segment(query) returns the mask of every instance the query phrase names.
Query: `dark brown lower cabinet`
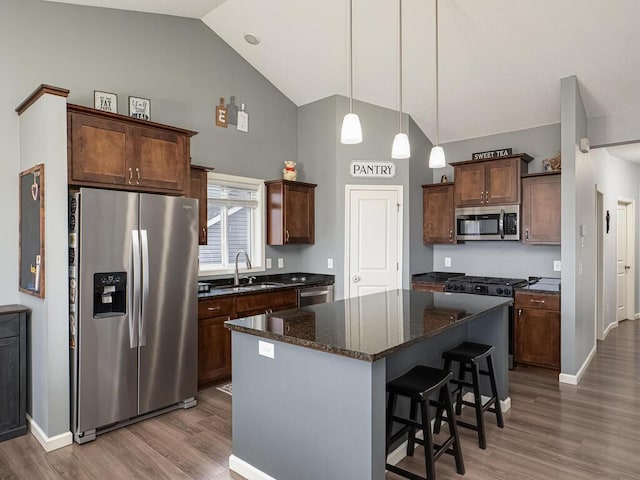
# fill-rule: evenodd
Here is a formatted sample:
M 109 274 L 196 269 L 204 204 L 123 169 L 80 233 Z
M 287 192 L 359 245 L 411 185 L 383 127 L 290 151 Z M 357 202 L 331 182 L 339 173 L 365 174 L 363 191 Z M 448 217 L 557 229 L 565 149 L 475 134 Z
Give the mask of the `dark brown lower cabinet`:
M 231 332 L 224 325 L 225 321 L 232 319 L 289 309 L 297 308 L 297 293 L 295 289 L 287 289 L 269 292 L 224 297 L 217 299 L 213 298 L 201 299 L 198 305 L 198 382 L 199 387 L 205 387 L 231 379 L 232 364 L 231 355 Z
M 412 285 L 412 290 L 431 292 L 445 292 L 444 284 L 435 284 L 421 283 L 414 282 Z
M 515 297 L 515 358 L 517 364 L 530 365 L 552 369 L 560 371 L 560 347 L 561 329 L 560 296 L 556 294 L 549 294 L 518 291 Z
M 26 342 L 26 319 L 28 308 L 20 306 L 11 305 L 0 307 L 0 441 L 23 435 L 27 432 L 26 421 L 26 359 L 27 355 Z

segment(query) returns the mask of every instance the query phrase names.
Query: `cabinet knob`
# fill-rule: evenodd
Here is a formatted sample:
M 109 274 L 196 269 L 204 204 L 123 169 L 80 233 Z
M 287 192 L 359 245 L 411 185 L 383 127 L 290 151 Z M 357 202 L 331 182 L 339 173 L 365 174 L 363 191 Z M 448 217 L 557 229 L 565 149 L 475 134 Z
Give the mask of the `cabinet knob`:
M 136 171 L 137 177 L 136 184 L 138 185 L 140 184 L 140 180 L 141 176 L 140 177 L 140 172 L 139 168 L 136 167 Z
M 522 309 L 518 309 L 518 316 L 520 317 L 522 314 Z
M 489 191 L 485 191 L 485 203 L 488 203 L 489 193 Z
M 202 237 L 206 239 L 207 233 L 206 227 L 202 227 Z
M 132 172 L 132 168 L 130 168 L 128 169 L 129 173 L 129 177 L 128 182 L 130 184 L 132 184 L 133 173 Z
M 210 311 L 215 311 L 220 309 L 221 307 L 219 306 L 215 306 L 217 307 L 208 307 L 207 310 Z
M 484 201 L 484 192 L 481 191 L 481 195 L 480 200 L 482 204 Z
M 528 240 L 529 240 L 529 229 L 525 229 L 525 239 Z
M 453 230 L 450 230 L 449 233 L 449 238 L 451 242 L 453 239 Z
M 545 300 L 531 299 L 530 298 L 530 302 L 540 304 L 544 304 L 545 302 Z
M 289 242 L 290 236 L 289 232 L 287 229 L 285 232 L 285 242 Z

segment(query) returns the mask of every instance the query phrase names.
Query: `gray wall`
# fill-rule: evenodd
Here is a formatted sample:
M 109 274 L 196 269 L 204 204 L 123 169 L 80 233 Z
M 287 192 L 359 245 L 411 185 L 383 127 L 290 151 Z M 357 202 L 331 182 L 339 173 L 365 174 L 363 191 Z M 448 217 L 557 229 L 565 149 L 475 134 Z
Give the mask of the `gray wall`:
M 630 110 L 630 111 L 603 116 L 593 117 L 589 118 L 588 127 L 588 136 L 592 146 L 601 146 L 640 140 L 640 110 Z
M 619 158 L 609 154 L 605 147 L 590 151 L 593 164 L 595 181 L 599 189 L 604 195 L 604 209 L 609 210 L 611 216 L 609 233 L 605 234 L 604 249 L 604 302 L 605 306 L 604 323 L 605 328 L 616 321 L 617 285 L 616 278 L 617 218 L 616 213 L 618 198 L 631 199 L 635 201 L 635 223 L 639 225 L 640 213 L 638 207 L 640 183 L 640 165 Z M 640 295 L 636 294 L 635 298 L 634 313 L 640 312 Z M 635 244 L 636 253 L 640 245 L 638 229 L 636 227 Z M 635 267 L 635 285 L 640 285 L 639 269 Z
M 475 275 L 505 276 L 515 278 L 526 278 L 530 276 L 546 276 L 559 277 L 559 272 L 553 272 L 553 261 L 561 259 L 559 246 L 540 246 L 524 245 L 519 242 L 467 242 L 459 245 L 437 245 L 433 247 L 433 269 L 439 271 L 452 271 Z M 443 145 L 448 163 L 469 160 L 474 152 L 490 150 L 502 147 L 511 147 L 517 153 L 527 153 L 535 159 L 529 164 L 529 173 L 542 171 L 542 160 L 555 155 L 560 151 L 560 124 L 556 124 L 449 143 Z M 452 165 L 444 168 L 435 170 L 434 173 L 438 181 L 441 174 L 446 174 L 450 181 L 454 179 Z M 444 267 L 444 257 L 452 257 L 452 268 Z
M 20 167 L 18 118 L 14 108 L 41 83 L 70 88 L 69 102 L 92 106 L 94 89 L 118 93 L 120 113 L 126 113 L 127 96 L 134 95 L 150 98 L 152 120 L 198 131 L 191 144 L 193 163 L 215 167 L 217 172 L 268 179 L 280 178 L 284 160 L 297 160 L 297 107 L 199 20 L 30 0 L 3 0 L 0 4 L 0 57 L 3 63 L 3 87 L 0 91 L 0 129 L 3 133 L 3 158 L 0 164 L 0 218 L 7 227 L 0 239 L 0 304 L 18 302 L 18 199 L 17 180 Z M 214 108 L 220 95 L 228 99 L 231 94 L 245 104 L 250 115 L 250 133 L 214 127 Z M 65 401 L 58 401 L 58 395 L 47 398 L 34 398 L 34 402 L 49 402 L 49 419 L 65 419 L 68 414 L 68 388 Z M 299 269 L 300 249 L 268 249 L 267 257 L 284 257 L 286 269 L 280 271 Z M 41 426 L 50 437 L 61 433 L 59 422 L 45 421 Z M 54 232 L 66 234 L 66 221 L 50 228 L 47 237 Z M 40 341 L 45 345 L 62 332 L 48 331 Z M 47 258 L 67 258 L 67 251 L 47 252 Z M 66 193 L 65 189 L 47 194 L 58 195 L 66 201 Z M 46 363 L 44 356 L 34 362 Z M 56 388 L 65 390 L 61 381 Z
M 31 0 L 3 0 L 0 4 L 0 56 L 3 62 L 3 87 L 0 93 L 0 128 L 4 133 L 3 160 L 0 164 L 0 217 L 6 225 L 17 225 L 18 121 L 14 108 L 42 82 L 71 89 L 69 102 L 92 107 L 94 89 L 118 93 L 119 113 L 126 113 L 128 95 L 151 98 L 151 120 L 199 131 L 190 144 L 193 163 L 214 167 L 216 172 L 267 179 L 281 178 L 283 161 L 297 159 L 297 107 L 199 20 Z M 10 228 L 0 239 L 0 250 L 6 253 L 0 257 L 0 303 L 17 302 L 17 228 Z M 228 100 L 231 95 L 245 104 L 250 117 L 250 133 L 215 127 L 214 110 L 220 96 Z M 285 269 L 277 272 L 299 269 L 299 248 L 275 249 L 267 247 L 267 258 L 284 257 Z
M 587 119 L 577 79 L 574 75 L 561 79 L 561 135 L 563 172 L 562 179 L 562 244 L 561 248 L 563 261 L 561 310 L 562 315 L 561 348 L 562 373 L 576 375 L 595 345 L 595 260 L 596 256 L 595 239 L 595 180 L 590 156 L 579 151 L 579 140 L 587 136 Z M 581 224 L 585 226 L 586 234 L 583 238 L 579 233 Z
M 410 283 L 410 273 L 430 269 L 430 255 L 419 250 L 414 258 L 413 248 L 418 242 L 418 229 L 421 240 L 422 216 L 422 196 L 414 192 L 417 185 L 431 182 L 431 173 L 425 164 L 431 143 L 416 126 L 410 127 L 408 116 L 403 117 L 404 131 L 409 133 L 412 152 L 411 160 L 396 160 L 396 177 L 391 179 L 370 179 L 352 178 L 349 173 L 350 161 L 357 160 L 384 161 L 389 160 L 393 137 L 397 132 L 398 112 L 362 102 L 355 102 L 354 111 L 359 114 L 363 131 L 363 143 L 356 145 L 343 145 L 338 141 L 343 117 L 348 110 L 348 100 L 341 96 L 333 96 L 298 108 L 298 146 L 299 160 L 307 180 L 319 184 L 316 199 L 316 224 L 317 240 L 315 245 L 305 248 L 301 260 L 302 269 L 316 272 L 336 274 L 335 298 L 342 298 L 344 294 L 345 184 L 382 185 L 403 185 L 404 242 L 403 247 L 403 284 L 406 289 Z M 327 269 L 327 258 L 334 258 L 334 270 Z

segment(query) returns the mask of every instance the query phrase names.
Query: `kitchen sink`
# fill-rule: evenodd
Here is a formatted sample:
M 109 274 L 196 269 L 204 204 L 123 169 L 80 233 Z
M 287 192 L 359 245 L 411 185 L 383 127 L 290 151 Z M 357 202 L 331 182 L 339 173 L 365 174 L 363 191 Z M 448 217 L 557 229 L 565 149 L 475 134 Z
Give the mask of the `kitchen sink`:
M 284 283 L 272 282 L 263 282 L 259 283 L 238 285 L 229 285 L 217 286 L 211 289 L 212 292 L 218 291 L 231 292 L 244 292 L 257 291 L 265 289 L 277 287 L 286 285 Z

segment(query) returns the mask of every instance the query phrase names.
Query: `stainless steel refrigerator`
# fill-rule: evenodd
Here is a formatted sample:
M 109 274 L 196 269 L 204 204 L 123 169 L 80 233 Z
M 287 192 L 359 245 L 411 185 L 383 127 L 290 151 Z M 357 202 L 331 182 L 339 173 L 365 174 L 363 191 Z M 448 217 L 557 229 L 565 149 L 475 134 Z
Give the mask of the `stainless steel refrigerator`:
M 95 439 L 96 434 L 176 408 L 194 406 L 197 389 L 197 333 L 198 209 L 196 200 L 186 198 L 82 188 L 70 198 L 70 320 L 72 379 L 72 429 L 76 442 L 83 443 Z

